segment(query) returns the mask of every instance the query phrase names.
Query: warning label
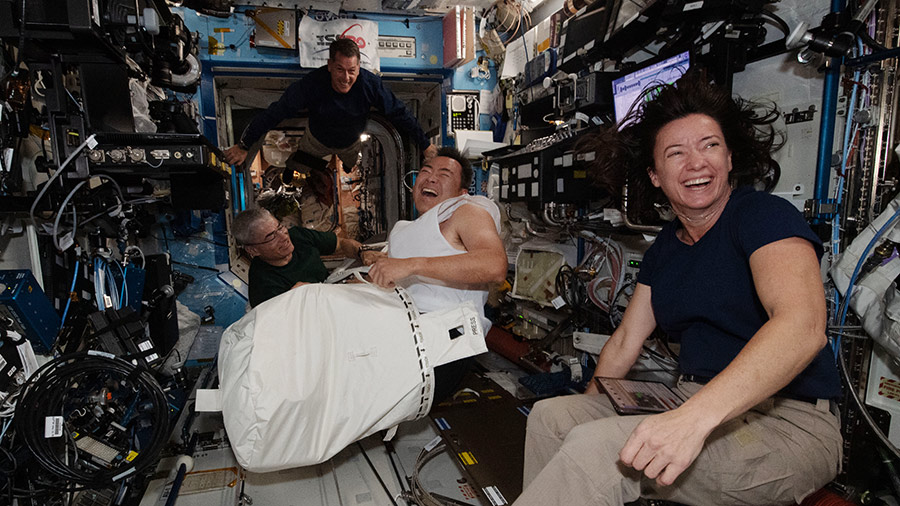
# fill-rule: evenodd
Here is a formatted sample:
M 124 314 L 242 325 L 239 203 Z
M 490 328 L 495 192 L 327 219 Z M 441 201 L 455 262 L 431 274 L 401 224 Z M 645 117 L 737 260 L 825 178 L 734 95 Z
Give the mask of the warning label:
M 878 395 L 894 400 L 900 401 L 900 381 L 884 377 L 881 377 L 878 389 Z

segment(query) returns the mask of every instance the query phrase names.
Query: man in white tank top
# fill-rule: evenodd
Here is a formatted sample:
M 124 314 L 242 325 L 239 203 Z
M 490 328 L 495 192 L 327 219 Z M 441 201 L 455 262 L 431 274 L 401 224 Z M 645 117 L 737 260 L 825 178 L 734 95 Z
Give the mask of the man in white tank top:
M 502 282 L 507 274 L 507 256 L 499 235 L 500 217 L 497 205 L 485 197 L 468 195 L 467 191 L 472 179 L 472 165 L 454 148 L 444 147 L 439 150 L 436 156 L 426 161 L 418 173 L 412 192 L 413 201 L 419 214 L 415 221 L 399 221 L 390 232 L 388 256 L 375 262 L 368 274 L 372 281 L 381 287 L 403 286 L 409 292 L 420 311 L 427 312 L 454 306 L 464 300 L 472 300 L 482 312 L 482 321 L 486 332 L 491 323 L 483 317 L 483 308 L 490 285 Z
M 480 312 L 484 333 L 490 329 L 490 321 L 485 318 L 483 308 L 491 285 L 504 281 L 507 271 L 507 256 L 499 235 L 500 215 L 496 204 L 483 196 L 469 196 L 467 192 L 473 173 L 470 163 L 454 148 L 444 147 L 419 170 L 412 192 L 412 199 L 420 216 L 414 221 L 400 221 L 390 230 L 388 255 L 378 260 L 369 271 L 371 282 L 383 287 L 403 286 L 411 296 L 418 310 L 425 313 L 455 306 L 469 299 Z M 453 392 L 465 372 L 466 359 L 435 367 L 436 388 L 434 398 L 438 402 Z

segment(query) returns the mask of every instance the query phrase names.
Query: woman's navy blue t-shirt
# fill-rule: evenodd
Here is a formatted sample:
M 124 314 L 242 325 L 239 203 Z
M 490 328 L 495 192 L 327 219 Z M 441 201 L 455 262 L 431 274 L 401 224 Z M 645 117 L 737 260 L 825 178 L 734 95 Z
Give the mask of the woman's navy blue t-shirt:
M 797 209 L 785 199 L 748 188 L 739 188 L 733 192 L 722 214 L 710 230 L 694 245 L 686 245 L 675 236 L 680 224 L 677 220 L 665 226 L 644 256 L 638 282 L 651 287 L 652 308 L 658 325 L 675 341 L 680 342 L 680 367 L 683 374 L 713 377 L 728 365 L 769 318 L 756 293 L 749 262 L 750 256 L 760 247 L 790 237 L 801 237 L 813 244 L 820 260 L 823 246 Z M 806 369 L 781 391 L 787 394 L 813 398 L 836 398 L 840 393 L 840 382 L 833 357 L 827 345 Z M 786 344 L 793 336 L 785 335 Z

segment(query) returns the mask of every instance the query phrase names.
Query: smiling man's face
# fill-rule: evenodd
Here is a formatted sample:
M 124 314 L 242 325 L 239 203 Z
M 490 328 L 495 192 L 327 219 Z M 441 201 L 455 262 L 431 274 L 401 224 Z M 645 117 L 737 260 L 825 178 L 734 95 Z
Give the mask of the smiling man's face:
M 458 162 L 452 158 L 441 156 L 437 156 L 428 160 L 419 171 L 413 187 L 413 200 L 418 212 L 423 214 L 444 200 L 465 194 L 467 189 L 461 187 L 462 168 Z
M 333 60 L 329 59 L 327 63 L 327 67 L 331 77 L 331 83 L 334 90 L 339 93 L 344 94 L 349 92 L 358 78 L 360 69 L 359 59 L 355 57 L 348 57 L 342 54 L 337 54 Z

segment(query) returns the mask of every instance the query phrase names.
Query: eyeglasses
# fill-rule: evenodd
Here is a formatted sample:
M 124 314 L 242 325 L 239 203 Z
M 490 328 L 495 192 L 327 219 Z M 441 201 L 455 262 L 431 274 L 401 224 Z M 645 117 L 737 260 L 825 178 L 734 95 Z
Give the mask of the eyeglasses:
M 247 243 L 242 246 L 256 246 L 266 244 L 276 239 L 279 233 L 286 231 L 286 227 L 282 224 L 279 224 L 277 228 L 265 236 L 263 241 L 254 243 Z

